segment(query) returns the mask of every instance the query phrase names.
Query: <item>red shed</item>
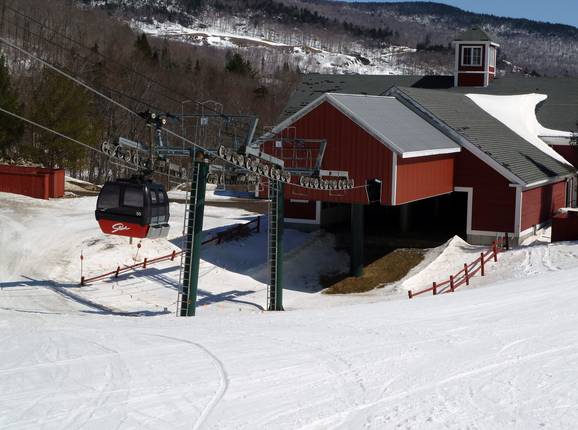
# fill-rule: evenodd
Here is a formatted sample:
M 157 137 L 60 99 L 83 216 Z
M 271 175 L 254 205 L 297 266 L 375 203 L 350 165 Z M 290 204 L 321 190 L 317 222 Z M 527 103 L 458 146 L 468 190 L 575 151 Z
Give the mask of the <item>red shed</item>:
M 64 185 L 65 173 L 63 169 L 50 169 L 35 167 L 27 167 L 7 165 L 0 165 L 0 191 L 19 194 L 41 199 L 55 198 L 64 196 Z
M 496 73 L 497 51 L 499 45 L 493 42 L 487 33 L 479 28 L 473 28 L 459 35 L 454 42 L 455 52 L 455 73 L 454 75 L 456 87 L 486 87 L 495 77 Z

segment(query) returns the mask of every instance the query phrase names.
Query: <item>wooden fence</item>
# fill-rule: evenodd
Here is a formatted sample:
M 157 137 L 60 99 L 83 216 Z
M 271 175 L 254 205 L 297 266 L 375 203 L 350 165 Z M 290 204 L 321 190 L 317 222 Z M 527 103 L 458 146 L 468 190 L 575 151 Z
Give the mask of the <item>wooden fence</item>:
M 469 264 L 465 263 L 462 269 L 445 280 L 441 282 L 433 281 L 431 287 L 416 291 L 409 290 L 408 293 L 409 300 L 419 295 L 430 292 L 434 295 L 445 293 L 453 292 L 459 287 L 464 285 L 468 286 L 472 278 L 479 273 L 481 276 L 485 276 L 486 265 L 493 260 L 494 262 L 498 262 L 498 254 L 504 249 L 509 249 L 509 239 L 507 234 L 504 238 L 500 238 L 493 242 L 492 247 L 485 252 L 481 252 L 479 257 Z

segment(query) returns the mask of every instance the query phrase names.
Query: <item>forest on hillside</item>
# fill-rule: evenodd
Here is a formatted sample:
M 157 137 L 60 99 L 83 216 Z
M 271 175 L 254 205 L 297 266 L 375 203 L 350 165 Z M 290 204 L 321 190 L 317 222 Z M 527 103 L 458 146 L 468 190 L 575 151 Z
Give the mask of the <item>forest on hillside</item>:
M 136 112 L 150 111 L 167 113 L 169 120 L 167 127 L 192 136 L 195 119 L 180 120 L 180 113 L 197 115 L 211 109 L 232 114 L 250 114 L 259 117 L 261 125 L 271 125 L 280 112 L 297 77 L 295 71 L 281 67 L 265 79 L 256 68 L 237 53 L 210 47 L 197 47 L 179 42 L 155 39 L 135 32 L 126 24 L 101 10 L 76 8 L 70 0 L 0 0 L 0 38 L 54 65 Z M 140 142 L 149 138 L 145 122 L 52 70 L 24 53 L 3 43 L 0 47 L 0 107 L 58 131 L 91 147 L 99 148 L 104 141 L 114 141 L 121 136 Z M 117 170 L 105 156 L 5 114 L 0 114 L 0 160 L 38 163 L 48 167 L 64 167 L 73 175 L 99 182 Z M 204 105 L 200 104 L 208 99 L 215 101 Z

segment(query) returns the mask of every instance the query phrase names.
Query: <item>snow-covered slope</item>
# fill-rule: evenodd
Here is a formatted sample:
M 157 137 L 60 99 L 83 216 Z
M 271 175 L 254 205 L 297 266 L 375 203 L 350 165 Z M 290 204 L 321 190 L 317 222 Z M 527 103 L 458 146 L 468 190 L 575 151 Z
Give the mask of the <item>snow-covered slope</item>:
M 194 319 L 104 316 L 80 305 L 64 311 L 23 312 L 0 309 L 2 352 L 0 359 L 0 427 L 22 429 L 101 428 L 316 429 L 400 428 L 415 429 L 573 429 L 578 419 L 578 395 L 573 376 L 578 369 L 577 268 L 457 294 L 419 299 L 277 313 L 253 314 L 223 312 L 203 315 Z M 7 286 L 0 293 L 0 303 L 7 292 Z M 30 304 L 22 298 L 21 306 Z
M 152 266 L 146 271 L 131 272 L 116 279 L 109 279 L 80 288 L 78 284 L 81 276 L 80 254 L 84 256 L 84 276 L 88 278 L 133 264 L 137 261 L 169 254 L 181 246 L 184 204 L 171 203 L 171 229 L 168 240 L 146 240 L 130 245 L 127 238 L 102 235 L 94 218 L 96 197 L 87 197 L 46 201 L 0 192 L 0 281 L 4 285 L 20 287 L 16 302 L 23 295 L 34 296 L 35 292 L 50 288 L 65 291 L 80 300 L 87 300 L 117 312 L 164 313 L 165 308 L 173 313 L 176 309 L 177 289 L 179 276 L 178 259 L 174 262 L 169 261 Z M 243 310 L 251 312 L 259 311 L 266 303 L 267 265 L 267 235 L 265 218 L 260 232 L 242 240 L 203 248 L 199 297 L 199 306 L 210 312 L 225 309 Z M 319 294 L 319 273 L 346 270 L 348 262 L 346 253 L 334 251 L 334 238 L 330 235 L 308 234 L 286 229 L 285 248 L 287 253 L 285 305 L 289 309 L 299 303 L 306 302 L 302 306 L 315 306 L 318 300 L 325 301 L 330 297 Z M 258 215 L 241 209 L 207 205 L 205 211 L 204 226 L 205 234 L 210 236 L 223 227 L 252 220 Z M 43 310 L 32 299 L 28 307 L 11 306 L 11 294 L 4 294 L 4 306 L 28 310 Z M 221 202 L 231 198 L 208 190 L 207 201 Z M 168 194 L 176 199 L 181 192 L 173 191 Z M 337 304 L 350 299 L 344 298 L 331 301 Z
M 411 429 L 573 429 L 578 421 L 578 396 L 573 376 L 578 370 L 577 245 L 573 243 L 524 247 L 500 255 L 498 263 L 488 266 L 488 275 L 455 293 L 409 300 L 391 300 L 381 291 L 346 298 L 324 295 L 310 289 L 319 270 L 338 269 L 347 265 L 343 255 L 332 250 L 331 238 L 287 231 L 287 313 L 260 313 L 256 305 L 264 303 L 263 265 L 265 234 L 203 250 L 199 313 L 195 318 L 177 318 L 163 313 L 162 305 L 176 296 L 174 265 L 156 266 L 143 273 L 78 289 L 79 249 L 84 248 L 87 267 L 100 268 L 131 262 L 136 249 L 125 240 L 101 236 L 92 216 L 94 198 L 41 201 L 0 192 L 0 394 L 0 428 L 19 429 L 105 428 L 310 429 L 406 428 Z M 429 254 L 422 278 L 445 276 L 481 250 L 456 239 Z M 238 209 L 206 206 L 205 226 L 210 229 L 245 220 L 254 215 Z M 166 241 L 146 241 L 138 258 L 174 249 L 175 245 Z M 181 205 L 173 204 L 173 239 L 178 243 Z M 136 312 L 139 317 L 116 316 L 105 309 Z M 419 285 L 420 272 L 409 275 Z
M 187 27 L 177 23 L 152 21 L 153 22 L 131 21 L 130 26 L 140 32 L 154 36 L 174 39 L 200 46 L 209 46 L 239 50 L 257 58 L 276 57 L 275 61 L 287 62 L 303 72 L 311 73 L 360 74 L 403 74 L 409 72 L 408 66 L 397 60 L 400 55 L 415 52 L 415 49 L 401 46 L 391 46 L 373 49 L 366 48 L 359 44 L 354 44 L 342 47 L 343 51 L 336 50 L 339 45 L 331 49 L 319 40 L 311 37 L 306 37 L 303 32 L 297 33 L 280 33 L 249 25 L 247 21 L 239 18 L 235 21 L 217 21 L 213 26 L 198 22 Z M 411 73 L 425 72 L 414 66 Z

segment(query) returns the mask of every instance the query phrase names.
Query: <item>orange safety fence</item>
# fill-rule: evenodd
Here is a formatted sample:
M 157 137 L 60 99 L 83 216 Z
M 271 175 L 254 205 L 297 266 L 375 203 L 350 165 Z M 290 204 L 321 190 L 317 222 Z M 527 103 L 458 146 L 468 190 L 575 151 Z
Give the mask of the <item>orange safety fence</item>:
M 89 278 L 85 278 L 81 273 L 81 280 L 80 285 L 83 286 L 96 281 L 111 277 L 117 278 L 120 274 L 139 268 L 145 269 L 150 265 L 164 261 L 173 261 L 176 257 L 181 255 L 185 251 L 179 251 L 173 250 L 171 254 L 165 255 L 150 259 L 148 258 L 144 258 L 143 262 L 128 266 L 123 267 L 119 266 L 114 270 L 100 275 Z M 205 240 L 200 244 L 204 245 L 213 242 L 219 244 L 226 240 L 230 240 L 243 234 L 243 232 L 260 231 L 261 221 L 261 216 L 258 217 L 244 224 L 238 224 L 223 231 L 219 232 L 212 237 Z M 81 253 L 81 272 L 83 264 L 84 257 Z M 250 224 L 256 224 L 251 229 Z
M 463 285 L 469 285 L 471 278 L 480 273 L 481 276 L 485 276 L 485 270 L 486 264 L 492 260 L 497 263 L 499 254 L 504 249 L 509 249 L 509 239 L 507 233 L 503 238 L 499 238 L 492 243 L 492 247 L 485 252 L 481 252 L 479 257 L 469 264 L 464 263 L 463 268 L 455 274 L 450 275 L 449 279 L 439 282 L 433 281 L 431 287 L 416 291 L 409 290 L 408 295 L 409 299 L 425 293 L 432 292 L 433 295 L 441 294 L 455 291 L 459 287 Z

